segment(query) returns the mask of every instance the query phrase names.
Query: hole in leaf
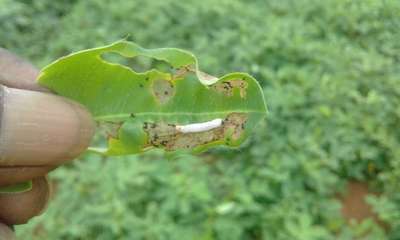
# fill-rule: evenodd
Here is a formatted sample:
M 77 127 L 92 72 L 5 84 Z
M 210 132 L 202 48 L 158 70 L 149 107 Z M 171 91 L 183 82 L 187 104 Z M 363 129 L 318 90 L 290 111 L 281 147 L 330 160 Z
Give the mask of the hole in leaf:
M 135 72 L 142 73 L 140 72 L 145 72 L 155 68 L 156 69 L 163 72 L 171 72 L 171 67 L 167 62 L 158 60 L 143 56 L 137 56 L 133 58 L 128 58 L 114 52 L 109 52 L 101 55 L 102 59 L 110 63 L 123 65 L 130 68 L 131 69 Z

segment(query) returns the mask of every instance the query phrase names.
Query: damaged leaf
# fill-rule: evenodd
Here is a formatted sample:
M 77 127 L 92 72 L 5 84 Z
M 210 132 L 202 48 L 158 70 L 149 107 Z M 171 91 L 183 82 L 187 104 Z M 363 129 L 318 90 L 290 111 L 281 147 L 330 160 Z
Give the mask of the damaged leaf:
M 94 117 L 98 124 L 98 131 L 107 142 L 106 146 L 93 146 L 91 150 L 109 155 L 115 155 L 139 153 L 154 148 L 160 148 L 170 151 L 181 149 L 190 149 L 196 151 L 203 150 L 211 146 L 224 144 L 230 146 L 238 146 L 247 137 L 254 126 L 266 115 L 266 107 L 260 86 L 254 78 L 245 73 L 231 73 L 218 78 L 203 72 L 199 71 L 197 59 L 189 52 L 173 48 L 145 49 L 131 42 L 125 41 L 119 41 L 108 46 L 81 51 L 62 58 L 54 62 L 43 69 L 39 77 L 39 83 L 60 95 L 70 98 L 86 106 Z M 164 62 L 171 66 L 170 70 L 154 68 L 144 72 L 137 72 L 126 66 L 109 62 L 104 59 L 102 55 L 110 53 L 117 54 L 127 58 L 142 56 Z

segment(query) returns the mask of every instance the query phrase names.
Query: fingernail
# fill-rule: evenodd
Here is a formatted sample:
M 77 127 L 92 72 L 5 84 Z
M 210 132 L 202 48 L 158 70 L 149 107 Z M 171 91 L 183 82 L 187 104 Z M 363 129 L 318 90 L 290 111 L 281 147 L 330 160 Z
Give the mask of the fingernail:
M 94 123 L 89 113 L 80 105 L 62 97 L 40 92 L 3 87 L 0 90 L 0 110 L 1 114 L 0 131 L 0 165 L 19 166 L 26 166 L 49 165 L 58 164 L 77 156 L 88 147 L 94 132 Z

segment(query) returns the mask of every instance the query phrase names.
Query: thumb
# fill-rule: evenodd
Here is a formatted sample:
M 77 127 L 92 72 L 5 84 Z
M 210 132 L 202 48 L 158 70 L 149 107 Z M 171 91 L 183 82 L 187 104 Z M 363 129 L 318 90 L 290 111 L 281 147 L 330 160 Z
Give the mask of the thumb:
M 16 239 L 15 235 L 11 229 L 5 225 L 1 223 L 0 224 L 0 240 L 14 240 Z

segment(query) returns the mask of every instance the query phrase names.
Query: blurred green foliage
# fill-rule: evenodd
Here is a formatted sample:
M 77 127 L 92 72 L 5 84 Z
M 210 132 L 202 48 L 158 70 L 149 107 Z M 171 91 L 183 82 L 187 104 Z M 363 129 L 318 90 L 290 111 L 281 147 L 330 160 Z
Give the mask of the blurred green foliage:
M 56 183 L 56 194 L 46 213 L 17 229 L 21 239 L 194 239 L 200 240 L 241 239 L 297 239 L 301 240 L 336 239 L 400 239 L 400 64 L 400 1 L 396 0 L 218 0 L 157 1 L 95 0 L 54 1 L 50 0 L 0 0 L 0 45 L 26 57 L 41 67 L 59 57 L 74 51 L 109 43 L 127 36 L 142 45 L 150 48 L 167 46 L 185 48 L 198 56 L 202 69 L 216 75 L 233 71 L 251 72 L 263 86 L 271 114 L 243 147 L 237 150 L 218 149 L 200 156 L 180 155 L 166 156 L 159 152 L 123 158 L 102 158 L 88 154 L 70 165 L 57 170 L 51 175 Z M 369 219 L 359 224 L 346 224 L 340 214 L 340 203 L 335 197 L 349 179 L 367 181 L 371 187 L 381 191 L 382 195 L 367 198 L 382 220 L 391 227 L 385 231 Z

